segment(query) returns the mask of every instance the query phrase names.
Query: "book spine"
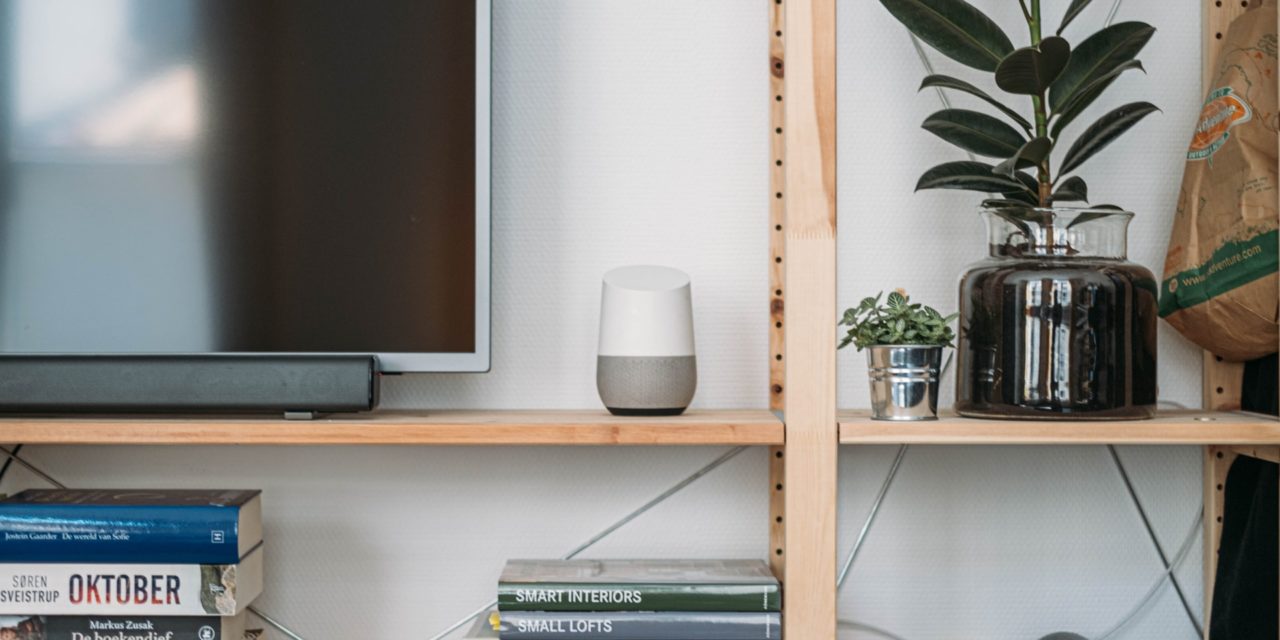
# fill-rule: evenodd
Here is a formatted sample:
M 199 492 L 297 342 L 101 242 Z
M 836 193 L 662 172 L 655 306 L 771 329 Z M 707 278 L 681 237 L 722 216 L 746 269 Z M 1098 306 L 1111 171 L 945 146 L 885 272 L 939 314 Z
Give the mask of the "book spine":
M 517 612 L 500 612 L 499 636 L 501 640 L 560 640 L 565 639 L 588 640 L 686 640 L 693 637 L 702 640 L 779 640 L 781 636 L 781 617 L 779 613 L 705 612 Z
M 0 615 L 156 615 L 173 616 L 236 615 L 247 603 L 237 602 L 237 565 L 105 564 L 93 565 L 10 563 L 0 565 Z
M 244 615 L 233 618 L 218 618 L 187 616 L 143 616 L 139 617 L 101 616 L 65 616 L 33 617 L 19 623 L 20 631 L 24 624 L 34 631 L 28 636 L 38 640 L 242 640 L 244 633 Z
M 498 605 L 501 611 L 679 611 L 771 612 L 780 610 L 781 600 L 778 584 L 593 584 L 571 583 L 517 583 L 499 582 Z
M 17 504 L 0 507 L 0 562 L 48 562 L 93 563 L 127 562 L 233 564 L 239 559 L 239 507 L 157 505 L 143 507 L 40 504 Z

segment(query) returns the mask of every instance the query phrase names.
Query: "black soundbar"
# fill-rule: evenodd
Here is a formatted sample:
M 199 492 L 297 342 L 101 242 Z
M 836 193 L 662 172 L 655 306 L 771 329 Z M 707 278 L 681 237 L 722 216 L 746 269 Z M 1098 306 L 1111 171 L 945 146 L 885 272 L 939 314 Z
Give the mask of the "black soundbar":
M 378 400 L 377 360 L 371 355 L 212 355 L 168 356 L 90 356 L 0 355 L 0 413 L 327 413 L 373 410 Z

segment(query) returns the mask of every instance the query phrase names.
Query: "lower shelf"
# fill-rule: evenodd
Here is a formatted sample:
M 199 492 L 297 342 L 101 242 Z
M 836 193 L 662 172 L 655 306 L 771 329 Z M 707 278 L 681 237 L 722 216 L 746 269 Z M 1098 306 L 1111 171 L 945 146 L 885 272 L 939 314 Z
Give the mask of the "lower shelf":
M 846 411 L 840 413 L 840 443 L 845 444 L 1049 445 L 1057 444 L 1078 445 L 1098 444 L 1255 445 L 1280 444 L 1280 422 L 1273 417 L 1240 412 L 1164 411 L 1152 419 L 1139 421 L 1043 421 L 971 419 L 945 414 L 935 421 L 895 422 L 871 420 L 867 411 Z
M 0 417 L 0 442 L 35 444 L 130 444 L 193 445 L 207 444 L 298 445 L 316 444 L 507 445 L 780 445 L 784 443 L 783 423 L 768 410 L 692 410 L 675 417 L 617 417 L 602 411 L 383 411 L 299 421 L 259 417 Z

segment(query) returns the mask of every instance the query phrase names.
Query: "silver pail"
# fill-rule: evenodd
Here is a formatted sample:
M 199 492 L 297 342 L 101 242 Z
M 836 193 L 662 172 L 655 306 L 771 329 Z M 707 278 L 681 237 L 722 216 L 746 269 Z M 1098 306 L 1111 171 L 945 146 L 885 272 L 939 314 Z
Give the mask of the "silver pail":
M 878 420 L 905 421 L 932 420 L 937 418 L 937 403 L 941 362 L 943 346 L 903 345 L 871 346 L 867 348 L 872 411 L 872 418 Z

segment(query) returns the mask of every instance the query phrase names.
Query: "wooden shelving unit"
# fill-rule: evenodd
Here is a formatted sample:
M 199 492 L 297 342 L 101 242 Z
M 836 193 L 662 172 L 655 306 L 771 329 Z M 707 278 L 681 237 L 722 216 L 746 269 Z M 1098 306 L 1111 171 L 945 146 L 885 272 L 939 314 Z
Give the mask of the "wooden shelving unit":
M 338 416 L 311 420 L 291 420 L 256 417 L 234 418 L 218 417 L 0 418 L 0 429 L 5 441 L 32 444 L 146 445 L 621 445 L 783 445 L 784 429 L 780 419 L 767 410 L 694 411 L 676 417 L 617 417 L 602 411 L 450 411 L 382 412 Z
M 943 414 L 938 421 L 912 422 L 871 421 L 867 412 L 848 411 L 840 413 L 840 442 L 844 444 L 997 445 L 1088 445 L 1111 444 L 1180 445 L 1280 445 L 1280 422 L 1273 417 L 1237 412 L 1176 411 L 1160 413 L 1155 419 L 1136 421 L 1055 421 L 982 420 Z
M 1211 598 L 1222 501 L 1222 483 L 1232 458 L 1242 454 L 1280 461 L 1280 421 L 1239 412 L 1240 367 L 1205 354 L 1204 406 L 1211 411 L 1170 412 L 1145 422 L 1043 422 L 974 420 L 948 416 L 931 423 L 874 422 L 858 411 L 837 413 L 835 405 L 836 151 L 836 0 L 776 0 L 769 4 L 770 199 L 768 312 L 770 369 L 767 410 L 694 411 L 672 418 L 619 418 L 600 411 L 441 411 L 387 412 L 304 421 L 260 418 L 149 417 L 0 418 L 0 438 L 9 443 L 105 445 L 769 445 L 769 557 L 785 588 L 784 632 L 789 640 L 833 640 L 836 635 L 836 464 L 839 445 L 919 444 L 952 445 L 1172 444 L 1205 446 L 1206 602 Z M 1206 71 L 1227 24 L 1243 10 L 1243 3 L 1202 0 Z M 874 10 L 860 5 L 847 10 Z

